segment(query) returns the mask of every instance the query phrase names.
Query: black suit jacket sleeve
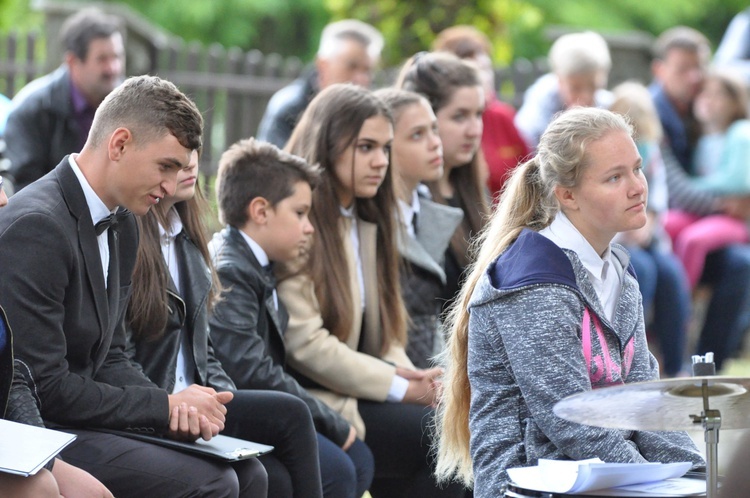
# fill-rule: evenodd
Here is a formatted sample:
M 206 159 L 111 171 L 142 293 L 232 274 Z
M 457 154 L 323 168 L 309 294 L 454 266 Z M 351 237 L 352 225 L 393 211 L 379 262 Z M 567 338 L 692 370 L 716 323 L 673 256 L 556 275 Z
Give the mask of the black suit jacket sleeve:
M 122 353 L 123 339 L 119 331 L 113 336 L 96 325 L 97 316 L 91 312 L 89 283 L 81 278 L 83 263 L 79 246 L 79 233 L 73 231 L 65 217 L 69 217 L 65 205 L 61 203 L 49 212 L 31 211 L 0 223 L 0 260 L 3 266 L 3 277 L 0 281 L 0 299 L 14 330 L 17 357 L 29 371 L 32 390 L 39 393 L 42 418 L 63 425 L 113 428 L 144 427 L 167 428 L 169 414 L 167 392 L 143 383 Z M 32 190 L 35 197 L 49 193 L 39 187 Z M 29 199 L 20 192 L 18 205 Z M 129 236 L 138 239 L 133 225 Z M 56 216 L 57 210 L 66 210 L 63 216 Z M 3 210 L 12 212 L 10 206 Z
M 263 288 L 258 276 L 241 270 L 236 266 L 221 264 L 217 271 L 223 288 L 228 290 L 214 308 L 210 320 L 210 327 L 217 357 L 239 389 L 265 389 L 285 392 L 297 396 L 308 405 L 317 431 L 339 445 L 343 445 L 349 434 L 350 426 L 346 420 L 299 385 L 295 379 L 285 371 L 283 367 L 274 361 L 266 343 L 258 331 L 259 313 L 266 311 L 259 301 L 263 295 Z

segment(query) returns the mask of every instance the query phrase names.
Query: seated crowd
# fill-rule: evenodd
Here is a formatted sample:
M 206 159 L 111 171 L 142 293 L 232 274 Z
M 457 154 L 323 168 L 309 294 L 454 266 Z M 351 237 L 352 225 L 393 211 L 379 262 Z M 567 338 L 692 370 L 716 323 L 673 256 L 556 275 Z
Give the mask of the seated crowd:
M 432 52 L 420 52 L 406 61 L 391 88 L 369 89 L 384 41 L 375 28 L 354 19 L 331 23 L 323 32 L 314 65 L 271 99 L 256 136 L 238 141 L 221 155 L 214 188 L 222 230 L 208 234 L 209 211 L 198 170 L 203 143 L 203 120 L 195 104 L 172 83 L 151 75 L 123 79 L 122 38 L 117 21 L 92 9 L 73 15 L 64 26 L 65 63 L 15 96 L 5 131 L 15 193 L 8 201 L 0 185 L 0 391 L 1 418 L 73 433 L 77 438 L 35 476 L 26 478 L 0 473 L 0 490 L 19 496 L 361 498 L 499 496 L 508 481 L 507 468 L 535 464 L 539 458 L 578 459 L 598 457 L 607 462 L 706 462 L 686 433 L 598 429 L 557 419 L 551 408 L 565 396 L 606 386 L 687 375 L 692 297 L 711 293 L 695 353 L 714 352 L 718 369 L 740 349 L 750 318 L 750 239 L 745 221 L 750 215 L 750 167 L 741 148 L 750 141 L 744 85 L 728 72 L 708 72 L 710 49 L 705 37 L 691 28 L 675 27 L 657 38 L 651 85 L 629 81 L 607 90 L 610 56 L 605 39 L 592 31 L 563 35 L 549 53 L 551 71 L 529 87 L 519 113 L 496 97 L 489 39 L 472 26 L 455 26 L 437 36 Z M 181 441 L 210 440 L 220 434 L 274 446 L 272 453 L 229 463 L 128 436 L 142 431 Z

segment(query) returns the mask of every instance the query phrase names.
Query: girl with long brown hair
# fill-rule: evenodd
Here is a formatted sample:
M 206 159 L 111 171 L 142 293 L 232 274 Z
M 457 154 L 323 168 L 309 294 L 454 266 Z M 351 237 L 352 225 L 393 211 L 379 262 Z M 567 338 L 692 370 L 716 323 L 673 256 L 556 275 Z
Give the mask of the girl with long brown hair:
M 442 306 L 440 299 L 446 284 L 446 277 L 443 265 L 444 255 L 452 235 L 463 218 L 463 210 L 434 202 L 425 195 L 423 182 L 436 181 L 443 176 L 443 153 L 435 115 L 425 97 L 414 92 L 393 88 L 386 88 L 375 92 L 389 107 L 394 119 L 394 137 L 391 150 L 391 167 L 395 176 L 401 223 L 399 234 L 399 251 L 403 259 L 401 274 L 402 295 L 409 315 L 407 354 L 414 364 L 423 368 L 431 366 L 434 355 L 443 349 L 444 343 L 439 316 Z
M 287 145 L 288 151 L 321 166 L 321 182 L 314 192 L 310 218 L 315 230 L 309 252 L 285 270 L 292 275 L 279 282 L 278 292 L 289 312 L 289 323 L 284 338 L 289 356 L 289 365 L 303 377 L 303 385 L 350 421 L 371 448 L 375 459 L 375 478 L 371 491 L 374 497 L 425 496 L 458 496 L 463 490 L 453 487 L 440 490 L 430 474 L 429 442 L 422 440 L 423 431 L 431 418 L 430 406 L 435 400 L 434 383 L 440 369 L 416 370 L 405 353 L 406 317 L 399 286 L 399 257 L 396 245 L 396 205 L 388 155 L 393 135 L 391 115 L 386 105 L 369 91 L 352 85 L 333 85 L 317 95 L 303 115 Z
M 424 95 L 430 103 L 437 118 L 440 137 L 443 145 L 444 173 L 439 180 L 426 183 L 435 202 L 461 208 L 464 213 L 464 219 L 454 233 L 445 256 L 445 267 L 447 283 L 443 296 L 448 304 L 459 291 L 464 269 L 471 261 L 470 239 L 480 231 L 489 212 L 488 203 L 488 193 L 485 187 L 486 167 L 480 148 L 483 128 L 482 118 L 485 106 L 485 96 L 480 75 L 475 66 L 448 53 L 419 53 L 406 62 L 395 86 Z
M 274 446 L 274 451 L 259 458 L 265 470 L 252 459 L 231 465 L 237 475 L 239 496 L 253 497 L 266 495 L 293 498 L 322 498 L 322 493 L 315 432 L 309 410 L 299 398 L 281 392 L 238 390 L 215 356 L 209 335 L 208 314 L 221 290 L 209 257 L 204 219 L 206 203 L 198 186 L 198 154 L 194 151 L 189 167 L 178 172 L 176 192 L 166 196 L 145 215 L 138 219 L 141 237 L 131 287 L 133 291 L 126 318 L 129 353 L 152 382 L 172 394 L 189 389 L 210 390 L 213 394 L 231 392 L 226 408 L 225 434 Z M 184 418 L 191 424 L 202 421 L 191 420 L 189 411 Z

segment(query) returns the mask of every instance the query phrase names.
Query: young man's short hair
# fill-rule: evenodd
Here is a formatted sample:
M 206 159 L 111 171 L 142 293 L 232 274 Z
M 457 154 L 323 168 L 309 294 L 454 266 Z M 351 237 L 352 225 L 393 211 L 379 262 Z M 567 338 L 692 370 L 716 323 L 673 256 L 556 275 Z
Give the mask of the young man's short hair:
M 108 95 L 97 109 L 88 138 L 87 144 L 95 148 L 103 143 L 115 129 L 122 127 L 130 130 L 136 143 L 143 145 L 172 133 L 182 146 L 190 150 L 200 150 L 202 145 L 202 135 L 203 119 L 195 104 L 172 83 L 157 77 L 145 75 L 128 78 Z
M 60 32 L 60 39 L 65 51 L 73 53 L 80 61 L 85 61 L 91 41 L 95 39 L 111 37 L 114 33 L 120 33 L 121 27 L 119 19 L 114 16 L 106 14 L 96 8 L 85 8 L 65 19 Z
M 319 183 L 320 171 L 317 165 L 311 165 L 300 157 L 283 151 L 269 143 L 250 138 L 238 141 L 222 154 L 219 164 L 216 183 L 216 192 L 219 209 L 220 222 L 236 227 L 243 227 L 248 220 L 247 205 L 258 196 L 264 198 L 273 206 L 284 199 L 294 194 L 295 183 L 306 182 L 313 188 Z

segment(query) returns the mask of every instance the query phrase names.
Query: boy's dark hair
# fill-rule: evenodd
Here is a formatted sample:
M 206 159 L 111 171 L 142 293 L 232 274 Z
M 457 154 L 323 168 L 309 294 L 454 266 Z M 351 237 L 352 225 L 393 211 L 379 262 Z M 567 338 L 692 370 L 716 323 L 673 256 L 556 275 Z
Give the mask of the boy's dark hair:
M 120 20 L 116 17 L 105 13 L 96 8 L 86 8 L 72 15 L 65 20 L 62 26 L 60 34 L 60 39 L 65 50 L 72 53 L 81 61 L 85 61 L 88 54 L 89 47 L 92 40 L 102 38 L 110 38 L 113 34 L 121 32 Z
M 307 182 L 313 190 L 320 180 L 320 171 L 318 165 L 312 165 L 300 157 L 283 151 L 272 144 L 251 138 L 235 142 L 220 158 L 216 182 L 216 193 L 219 209 L 220 222 L 236 227 L 241 227 L 248 221 L 247 206 L 255 197 L 263 197 L 273 206 L 284 199 L 294 194 L 295 183 Z

